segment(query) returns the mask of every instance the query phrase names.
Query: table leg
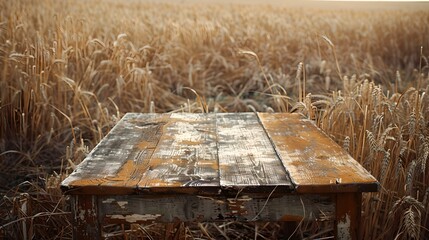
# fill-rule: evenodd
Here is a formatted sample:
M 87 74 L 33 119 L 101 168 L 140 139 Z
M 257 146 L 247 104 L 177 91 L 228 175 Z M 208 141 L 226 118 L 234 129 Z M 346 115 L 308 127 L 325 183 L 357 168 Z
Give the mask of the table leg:
M 177 222 L 175 223 L 167 223 L 165 226 L 165 234 L 164 239 L 167 240 L 182 240 L 186 239 L 185 228 L 185 223 L 181 222 Z
M 98 220 L 98 210 L 97 197 L 89 195 L 71 195 L 72 205 L 73 239 L 101 239 L 101 226 Z
M 298 233 L 299 221 L 301 220 L 296 220 L 298 221 L 286 221 L 281 223 L 281 226 L 279 234 L 282 239 L 294 240 L 299 239 Z
M 336 239 L 344 239 L 359 240 L 359 229 L 361 218 L 361 205 L 362 193 L 340 193 L 336 195 L 336 206 L 335 235 Z

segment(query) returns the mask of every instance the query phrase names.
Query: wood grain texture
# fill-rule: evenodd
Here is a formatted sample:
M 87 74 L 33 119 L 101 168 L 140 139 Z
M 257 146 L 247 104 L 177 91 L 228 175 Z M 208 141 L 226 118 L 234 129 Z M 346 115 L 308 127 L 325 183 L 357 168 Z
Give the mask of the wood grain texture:
M 141 180 L 138 184 L 138 188 L 170 187 L 215 186 L 219 186 L 219 181 L 215 121 L 215 115 L 207 114 L 173 113 L 170 117 L 168 122 L 163 128 L 163 133 L 155 150 L 148 162 L 148 168 L 142 174 Z
M 125 115 L 121 121 L 112 130 L 96 147 L 78 167 L 62 184 L 64 190 L 72 189 L 75 193 L 90 194 L 129 194 L 142 192 L 168 192 L 175 191 L 179 193 L 194 193 L 211 192 L 210 187 L 219 186 L 215 123 L 215 116 L 204 114 L 130 114 Z M 192 188 L 199 185 L 205 189 Z
M 218 147 L 220 182 L 221 186 L 243 187 L 282 186 L 293 189 L 293 187 L 286 172 L 271 143 L 264 130 L 261 126 L 255 113 L 243 113 L 239 114 L 217 114 Z
M 144 169 L 145 163 L 153 151 L 157 144 L 160 136 L 160 130 L 165 123 L 169 115 L 127 113 L 106 136 L 89 154 L 78 166 L 73 173 L 68 176 L 61 184 L 64 191 L 72 189 L 76 192 L 87 193 L 95 193 L 113 194 L 130 193 L 135 189 L 140 177 L 139 175 Z
M 125 115 L 111 131 L 94 149 L 69 177 L 62 184 L 62 190 L 67 191 L 73 190 L 75 194 L 133 194 L 142 192 L 150 194 L 165 193 L 208 194 L 218 194 L 235 195 L 238 191 L 270 193 L 273 188 L 278 188 L 286 193 L 291 191 L 325 193 L 334 192 L 377 191 L 378 183 L 370 174 L 310 121 L 303 119 L 298 114 L 228 113 L 194 114 L 186 113 L 160 114 L 144 114 L 130 113 Z
M 314 125 L 312 121 L 304 119 L 298 114 L 273 114 L 259 113 L 258 115 L 265 129 L 290 176 L 292 181 L 296 186 L 296 191 L 302 193 L 354 192 L 369 192 L 378 190 L 378 183 L 376 179 L 357 162 L 343 149 Z

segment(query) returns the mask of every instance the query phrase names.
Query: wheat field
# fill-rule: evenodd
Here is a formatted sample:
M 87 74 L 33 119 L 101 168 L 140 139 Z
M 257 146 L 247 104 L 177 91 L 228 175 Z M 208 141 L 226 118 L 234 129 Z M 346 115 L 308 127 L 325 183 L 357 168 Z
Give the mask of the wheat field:
M 380 192 L 363 194 L 361 237 L 365 239 L 429 239 L 429 177 L 427 165 L 429 153 L 429 15 L 428 6 L 423 4 L 417 8 L 319 8 L 310 4 L 290 7 L 286 4 L 236 3 L 181 2 L 165 1 L 160 2 L 107 0 L 37 0 L 0 1 L 0 239 L 71 239 L 70 207 L 59 189 L 59 184 L 126 112 L 235 112 L 250 111 L 273 112 L 299 112 L 311 119 L 378 179 L 381 184 Z M 252 224 L 232 223 L 223 229 L 213 224 L 200 224 L 196 227 L 185 226 L 188 239 L 211 239 L 246 238 L 274 239 L 280 226 L 276 223 Z M 127 231 L 112 225 L 110 239 L 121 237 L 155 239 L 162 237 L 162 227 L 133 225 Z M 332 225 L 300 224 L 298 231 L 300 238 L 333 237 Z

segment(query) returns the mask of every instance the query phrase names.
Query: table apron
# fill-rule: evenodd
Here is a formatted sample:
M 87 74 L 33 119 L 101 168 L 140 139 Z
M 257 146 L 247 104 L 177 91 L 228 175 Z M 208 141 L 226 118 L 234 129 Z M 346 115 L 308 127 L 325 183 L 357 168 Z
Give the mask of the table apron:
M 228 198 L 224 197 L 213 197 L 185 195 L 181 196 L 168 196 L 160 198 L 147 198 L 137 195 L 115 195 L 111 196 L 98 196 L 98 213 L 99 221 L 103 223 L 126 223 L 173 222 L 216 221 L 226 221 L 230 220 L 239 221 L 299 221 L 303 219 L 308 220 L 328 220 L 334 218 L 335 208 L 335 198 L 328 195 L 286 195 L 279 197 L 266 198 L 245 196 Z

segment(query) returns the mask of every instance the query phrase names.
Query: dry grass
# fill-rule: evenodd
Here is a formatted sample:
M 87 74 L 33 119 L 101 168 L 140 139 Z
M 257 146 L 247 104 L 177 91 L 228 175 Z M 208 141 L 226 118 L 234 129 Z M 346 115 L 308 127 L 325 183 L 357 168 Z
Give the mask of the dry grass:
M 139 1 L 91 1 L 18 0 L 0 2 L 0 189 L 0 235 L 9 238 L 29 238 L 33 236 L 38 239 L 69 238 L 72 230 L 66 216 L 69 211 L 58 188 L 58 182 L 74 168 L 125 112 L 155 112 L 178 111 L 200 112 L 271 111 L 298 111 L 315 120 L 320 127 L 345 148 L 381 182 L 381 192 L 364 195 L 362 236 L 366 239 L 424 239 L 429 233 L 428 211 L 429 177 L 426 173 L 429 153 L 429 101 L 427 95 L 429 83 L 429 67 L 427 54 L 429 47 L 429 13 L 421 11 L 382 10 L 360 11 L 333 11 L 249 5 L 150 4 Z M 188 227 L 185 234 L 203 238 L 232 237 L 252 238 L 261 232 L 260 238 L 273 238 L 270 234 L 278 225 L 248 225 L 231 228 L 215 225 Z M 157 238 L 149 227 L 133 226 L 129 232 Z M 312 236 L 313 225 L 301 226 L 301 236 Z

